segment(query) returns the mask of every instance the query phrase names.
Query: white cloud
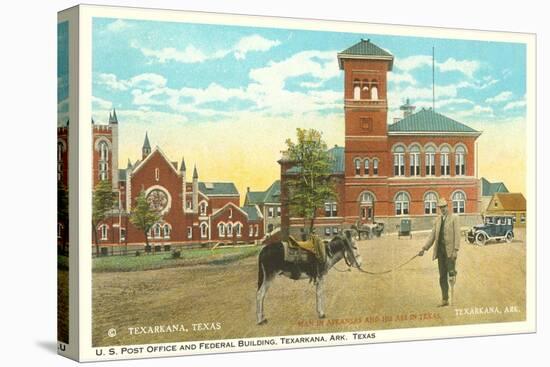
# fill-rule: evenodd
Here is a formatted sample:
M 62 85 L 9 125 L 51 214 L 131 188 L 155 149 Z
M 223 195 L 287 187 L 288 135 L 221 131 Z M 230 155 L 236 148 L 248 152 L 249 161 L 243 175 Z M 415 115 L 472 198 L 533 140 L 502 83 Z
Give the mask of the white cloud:
M 441 63 L 436 63 L 436 67 L 441 71 L 444 72 L 457 71 L 462 73 L 472 79 L 474 73 L 479 69 L 480 65 L 479 61 L 471 60 L 457 60 L 453 58 L 450 58 L 445 61 Z
M 473 78 L 474 73 L 480 68 L 480 63 L 475 60 L 457 60 L 453 58 L 449 58 L 442 62 L 435 61 L 435 67 L 441 72 L 450 72 L 455 71 L 460 72 L 469 78 Z M 407 72 L 424 67 L 432 67 L 432 57 L 428 55 L 415 55 L 395 60 L 395 68 Z
M 416 79 L 409 73 L 397 73 L 393 72 L 387 74 L 388 79 L 388 83 L 402 84 L 406 84 L 406 83 L 414 85 L 418 84 L 417 83 Z
M 513 101 L 508 103 L 504 106 L 503 110 L 505 110 L 506 111 L 524 107 L 526 106 L 526 102 L 525 99 L 521 99 L 523 100 Z
M 236 59 L 245 59 L 247 52 L 258 51 L 267 51 L 273 47 L 279 46 L 281 42 L 277 40 L 270 40 L 265 38 L 258 35 L 254 35 L 250 36 L 244 37 L 234 46 L 234 54 Z
M 505 102 L 511 99 L 513 95 L 514 94 L 510 91 L 503 91 L 497 95 L 490 97 L 485 100 L 486 103 L 493 104 Z
M 100 73 L 96 75 L 95 76 L 94 81 L 100 85 L 104 85 L 114 90 L 120 91 L 124 91 L 128 89 L 128 85 L 126 81 L 119 81 L 116 75 L 111 73 Z
M 129 23 L 121 19 L 117 19 L 117 20 L 110 23 L 106 26 L 106 29 L 109 31 L 113 32 L 117 32 L 130 28 L 131 26 Z
M 423 67 L 432 66 L 432 57 L 425 55 L 414 55 L 416 56 L 411 56 L 395 60 L 395 68 L 400 70 L 407 71 L 411 71 Z
M 276 46 L 280 45 L 281 41 L 267 39 L 259 35 L 252 35 L 241 38 L 235 45 L 228 49 L 222 49 L 212 52 L 206 52 L 189 43 L 183 50 L 173 47 L 169 47 L 158 49 L 140 46 L 138 42 L 134 40 L 130 44 L 130 46 L 140 50 L 143 55 L 161 63 L 165 63 L 169 61 L 173 61 L 183 63 L 200 63 L 207 60 L 220 59 L 225 57 L 229 54 L 233 54 L 236 59 L 244 59 L 249 52 L 264 52 Z
M 115 74 L 109 73 L 99 73 L 95 75 L 94 82 L 108 87 L 116 91 L 125 91 L 135 87 L 135 88 L 150 89 L 162 87 L 166 85 L 167 80 L 161 75 L 153 73 L 145 73 L 137 75 L 127 80 L 119 79 Z
M 267 66 L 251 70 L 249 74 L 251 83 L 240 88 L 228 88 L 214 82 L 203 88 L 182 87 L 178 89 L 167 86 L 167 80 L 162 75 L 150 73 L 140 74 L 125 80 L 118 79 L 114 74 L 96 74 L 96 82 L 118 91 L 129 91 L 132 96 L 132 103 L 138 107 L 165 106 L 176 113 L 193 113 L 204 117 L 213 116 L 230 116 L 235 114 L 228 109 L 222 109 L 207 105 L 214 102 L 229 103 L 248 103 L 247 111 L 256 111 L 268 115 L 302 116 L 332 109 L 341 109 L 342 95 L 339 91 L 314 89 L 326 81 L 338 76 L 340 72 L 334 52 L 302 51 L 283 60 L 269 62 Z M 312 80 L 301 82 L 301 87 L 310 88 L 305 91 L 292 91 L 284 88 L 290 78 L 308 77 Z
M 336 51 L 316 51 L 312 50 L 299 52 L 286 59 L 276 62 L 272 61 L 265 67 L 252 69 L 249 74 L 250 78 L 255 81 L 264 86 L 272 88 L 284 88 L 286 80 L 293 77 L 308 76 L 324 81 L 340 75 L 340 71 L 335 57 Z
M 95 96 L 92 96 L 92 107 L 93 109 L 108 110 L 112 109 L 112 102 L 106 100 Z

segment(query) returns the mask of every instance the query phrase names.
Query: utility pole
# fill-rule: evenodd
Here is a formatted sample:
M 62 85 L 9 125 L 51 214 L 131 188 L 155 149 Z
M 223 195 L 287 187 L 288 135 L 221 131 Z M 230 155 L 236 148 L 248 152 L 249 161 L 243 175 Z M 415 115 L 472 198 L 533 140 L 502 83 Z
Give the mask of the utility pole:
M 433 101 L 432 110 L 435 111 L 435 49 L 433 45 L 432 48 L 432 95 Z

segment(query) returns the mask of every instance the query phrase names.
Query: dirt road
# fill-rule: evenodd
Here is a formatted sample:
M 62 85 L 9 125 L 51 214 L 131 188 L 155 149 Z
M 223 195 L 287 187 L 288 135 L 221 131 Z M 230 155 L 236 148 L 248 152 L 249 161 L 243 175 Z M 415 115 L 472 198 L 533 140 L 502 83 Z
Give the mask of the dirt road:
M 257 259 L 253 257 L 227 265 L 215 265 L 120 273 L 98 273 L 93 275 L 93 345 L 99 346 L 282 335 L 340 331 L 369 330 L 525 320 L 525 246 L 521 232 L 512 244 L 495 243 L 480 247 L 463 243 L 457 263 L 458 273 L 454 304 L 450 307 L 440 308 L 436 307 L 440 300 L 437 264 L 431 260 L 431 252 L 393 273 L 375 276 L 363 274 L 355 270 L 348 272 L 331 271 L 328 275 L 325 290 L 327 319 L 318 321 L 316 317 L 314 286 L 306 280 L 294 281 L 279 276 L 267 294 L 265 308 L 268 325 L 257 326 L 255 320 L 255 297 L 257 281 Z M 403 262 L 419 250 L 427 234 L 415 234 L 412 239 L 398 239 L 394 235 L 358 243 L 364 268 L 374 271 L 385 270 Z M 146 333 L 150 326 L 181 324 L 189 331 Z M 109 337 L 107 331 L 113 327 L 117 330 L 116 337 Z M 341 262 L 338 267 L 345 268 Z

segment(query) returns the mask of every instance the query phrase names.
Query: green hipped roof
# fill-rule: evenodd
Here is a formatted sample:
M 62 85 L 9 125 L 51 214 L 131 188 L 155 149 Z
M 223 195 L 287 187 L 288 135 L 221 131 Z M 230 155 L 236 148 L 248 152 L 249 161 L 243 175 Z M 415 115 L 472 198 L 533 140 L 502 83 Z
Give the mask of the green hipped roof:
M 509 192 L 507 188 L 503 182 L 496 182 L 492 183 L 486 179 L 485 178 L 481 178 L 482 186 L 482 196 L 492 196 L 496 193 L 507 193 Z
M 370 43 L 370 39 L 361 39 L 359 42 L 339 53 L 337 55 L 340 69 L 343 69 L 343 64 L 342 59 L 379 59 L 389 61 L 389 69 L 391 72 L 393 65 L 393 55 L 371 42 Z
M 252 205 L 256 204 L 275 203 L 280 203 L 280 180 L 276 180 L 266 191 L 248 191 L 245 200 L 245 204 L 249 204 Z
M 388 125 L 388 132 L 441 132 L 464 133 L 477 133 L 478 131 L 473 129 L 468 126 L 436 112 L 431 109 L 421 109 L 420 111 L 402 119 L 395 123 Z
M 336 146 L 328 150 L 328 153 L 332 163 L 332 174 L 344 174 L 344 147 Z M 288 173 L 299 173 L 299 168 L 295 166 L 285 171 Z
M 207 196 L 212 195 L 223 195 L 232 196 L 239 195 L 238 191 L 234 183 L 230 182 L 199 182 L 198 184 L 200 193 L 201 192 Z
M 361 41 L 339 53 L 344 55 L 377 56 L 387 56 L 391 57 L 392 55 L 383 49 L 371 42 L 370 43 L 370 39 L 364 40 L 366 39 L 361 39 Z
M 261 215 L 256 205 L 244 205 L 241 209 L 246 213 L 249 221 L 256 221 L 260 219 L 261 219 Z

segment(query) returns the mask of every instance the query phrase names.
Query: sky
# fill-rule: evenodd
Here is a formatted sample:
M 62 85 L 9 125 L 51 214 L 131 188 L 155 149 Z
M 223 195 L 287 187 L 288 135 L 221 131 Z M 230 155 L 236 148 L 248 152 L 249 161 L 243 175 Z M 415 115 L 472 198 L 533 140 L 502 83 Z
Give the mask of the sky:
M 107 123 L 110 109 L 116 108 L 119 124 L 119 164 L 124 168 L 128 159 L 133 162 L 141 158 L 141 148 L 146 130 L 153 147 L 157 145 L 175 162 L 184 157 L 189 171 L 196 164 L 200 181 L 234 181 L 243 198 L 248 186 L 253 190 L 265 190 L 279 175 L 279 159 L 287 138 L 294 137 L 296 127 L 319 129 L 329 146 L 344 144 L 343 73 L 338 67 L 337 54 L 365 38 L 394 55 L 394 66 L 388 77 L 388 124 L 401 115 L 399 108 L 407 97 L 417 108 L 432 107 L 432 46 L 435 50 L 435 69 L 436 111 L 484 132 L 479 139 L 479 176 L 494 181 L 504 181 L 511 191 L 525 192 L 526 49 L 523 44 L 350 33 L 182 23 L 103 18 L 93 18 L 93 63 L 92 110 L 95 123 Z
M 58 23 L 58 36 L 57 59 L 58 59 L 57 66 L 57 72 L 58 90 L 57 94 L 58 108 L 58 125 L 65 125 L 67 122 L 69 110 L 68 98 L 69 96 L 69 40 L 68 21 Z

